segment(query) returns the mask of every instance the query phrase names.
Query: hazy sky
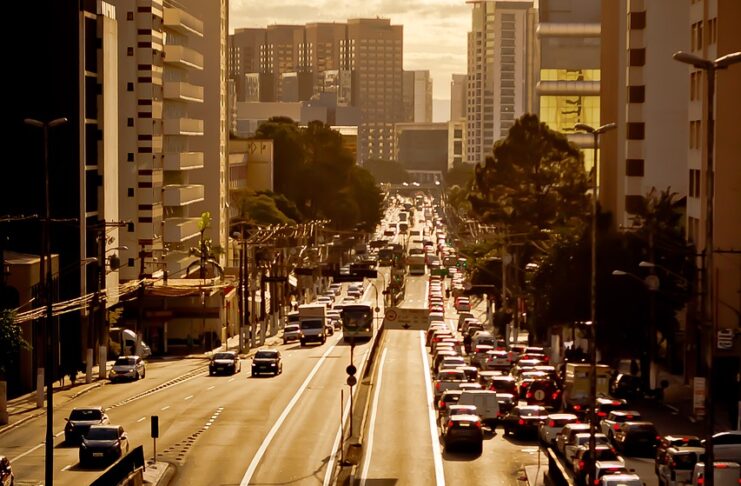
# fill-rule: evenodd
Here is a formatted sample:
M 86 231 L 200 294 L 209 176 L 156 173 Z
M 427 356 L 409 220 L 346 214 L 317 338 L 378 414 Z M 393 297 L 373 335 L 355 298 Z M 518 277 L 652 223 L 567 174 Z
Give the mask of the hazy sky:
M 451 73 L 466 73 L 466 38 L 471 25 L 471 7 L 462 0 L 290 0 L 230 0 L 230 28 L 253 27 L 264 27 L 271 24 L 302 24 L 320 21 L 332 21 L 343 22 L 350 18 L 389 18 L 392 24 L 404 26 L 404 70 L 430 70 L 433 81 L 433 99 L 449 99 Z M 436 108 L 435 118 L 440 119 L 440 110 Z

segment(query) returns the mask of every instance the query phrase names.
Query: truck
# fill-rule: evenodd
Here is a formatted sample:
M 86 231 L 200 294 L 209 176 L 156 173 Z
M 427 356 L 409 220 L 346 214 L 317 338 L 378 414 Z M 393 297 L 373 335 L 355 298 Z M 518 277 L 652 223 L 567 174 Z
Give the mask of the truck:
M 326 318 L 326 305 L 319 303 L 307 304 L 300 305 L 298 309 L 299 319 L 299 323 L 301 330 L 300 342 L 301 346 L 305 346 L 309 342 L 318 342 L 323 345 L 326 340 L 325 328 Z
M 567 363 L 566 366 L 564 380 L 563 403 L 565 413 L 569 413 L 583 411 L 588 405 L 590 401 L 590 373 L 591 365 L 587 363 Z M 596 393 L 597 397 L 607 397 L 609 392 L 609 384 L 612 372 L 609 366 L 602 364 L 598 364 L 595 369 L 596 375 Z
M 425 259 L 424 255 L 411 255 L 406 257 L 406 262 L 408 267 L 408 271 L 409 275 L 425 275 L 426 270 L 426 266 Z

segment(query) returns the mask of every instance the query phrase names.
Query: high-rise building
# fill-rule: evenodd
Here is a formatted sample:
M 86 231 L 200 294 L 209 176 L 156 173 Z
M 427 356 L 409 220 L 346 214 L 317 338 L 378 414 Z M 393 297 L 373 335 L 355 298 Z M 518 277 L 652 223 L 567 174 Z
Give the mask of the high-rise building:
M 245 75 L 252 73 L 256 74 L 261 73 L 260 54 L 260 46 L 265 43 L 266 29 L 262 28 L 237 28 L 233 34 L 228 36 L 229 50 L 229 78 L 233 80 L 236 84 L 236 101 L 260 101 L 258 100 L 246 100 L 246 82 Z
M 472 3 L 472 28 L 468 35 L 467 141 L 467 161 L 473 163 L 483 162 L 492 151 L 493 143 L 500 138 L 505 137 L 517 117 L 533 109 L 535 70 L 535 45 L 534 41 L 536 14 L 532 1 L 500 0 L 479 0 Z
M 299 66 L 302 71 L 312 73 L 313 85 L 315 92 L 321 92 L 324 79 L 323 73 L 331 71 L 347 70 L 347 60 L 342 58 L 340 50 L 341 42 L 345 40 L 347 28 L 345 23 L 310 23 L 305 25 L 305 32 L 302 42 L 299 46 Z
M 358 135 L 358 158 L 361 164 L 367 160 L 375 158 L 392 160 L 394 150 L 394 124 L 403 118 L 402 92 L 403 40 L 403 26 L 390 24 L 390 19 L 376 19 L 349 19 L 347 26 L 347 41 L 343 42 L 341 52 L 348 60 L 348 67 L 352 72 L 353 104 L 361 109 L 361 124 Z
M 452 121 L 466 118 L 466 103 L 467 81 L 467 74 L 452 74 L 451 86 L 450 119 Z
M 466 137 L 466 126 L 467 128 L 466 111 L 467 75 L 463 74 L 452 74 L 451 86 L 450 119 L 448 125 L 448 168 L 452 168 L 456 164 L 467 162 Z
M 432 105 L 433 83 L 429 70 L 403 71 L 403 90 L 404 122 L 423 123 L 432 123 Z
M 272 75 L 275 88 L 276 101 L 282 99 L 282 76 L 285 73 L 301 71 L 299 57 L 301 51 L 300 47 L 304 39 L 304 26 L 296 25 L 269 25 L 266 30 L 265 43 L 260 46 L 260 59 L 261 71 Z
M 553 130 L 566 134 L 569 140 L 583 148 L 592 147 L 592 137 L 574 131 L 575 124 L 581 123 L 596 127 L 600 125 L 600 3 L 592 0 L 576 0 L 567 5 L 557 0 L 541 0 L 538 9 L 539 23 L 537 29 L 539 44 L 539 79 L 536 90 L 539 118 Z M 593 150 L 584 150 L 585 163 L 588 169 L 593 165 Z

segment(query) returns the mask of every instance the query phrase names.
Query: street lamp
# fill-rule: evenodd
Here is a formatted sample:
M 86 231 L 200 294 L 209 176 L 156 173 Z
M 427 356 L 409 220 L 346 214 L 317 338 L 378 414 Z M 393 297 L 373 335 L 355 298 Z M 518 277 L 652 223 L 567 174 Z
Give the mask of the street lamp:
M 704 247 L 706 255 L 702 299 L 704 320 L 710 327 L 711 335 L 708 341 L 710 348 L 707 353 L 707 366 L 705 390 L 705 408 L 707 433 L 706 446 L 705 486 L 714 486 L 714 459 L 711 439 L 714 432 L 714 405 L 712 401 L 712 379 L 716 330 L 713 308 L 713 268 L 714 237 L 713 233 L 714 215 L 714 112 L 716 71 L 741 62 L 741 52 L 730 53 L 714 60 L 708 60 L 679 50 L 672 56 L 674 60 L 690 65 L 705 72 L 707 83 L 707 89 L 706 108 L 707 112 L 705 178 L 706 176 L 705 243 Z
M 56 327 L 53 323 L 52 303 L 53 299 L 52 288 L 52 269 L 50 235 L 50 208 L 49 169 L 48 165 L 49 159 L 49 129 L 67 123 L 69 119 L 62 117 L 46 122 L 30 118 L 24 119 L 24 123 L 42 129 L 43 133 L 43 163 L 44 185 L 44 217 L 42 227 L 42 256 L 40 260 L 40 269 L 43 278 L 45 263 L 46 265 L 46 280 L 44 296 L 46 308 L 46 345 L 44 378 L 47 392 L 47 418 L 45 442 L 45 485 L 53 485 L 53 459 L 54 443 L 53 420 L 53 374 L 52 370 L 55 356 L 54 347 L 58 340 Z
M 596 316 L 596 252 L 597 230 L 598 150 L 599 136 L 609 130 L 616 128 L 616 123 L 609 123 L 596 128 L 579 122 L 574 128 L 588 133 L 593 136 L 594 163 L 592 172 L 592 212 L 591 217 L 592 221 L 591 236 L 591 278 L 590 305 L 591 335 L 589 351 L 591 368 L 590 369 L 590 398 L 591 402 L 590 413 L 590 429 L 589 448 L 590 452 L 588 470 L 589 485 L 595 481 L 596 419 L 596 412 L 595 408 L 596 400 L 596 327 L 597 323 Z

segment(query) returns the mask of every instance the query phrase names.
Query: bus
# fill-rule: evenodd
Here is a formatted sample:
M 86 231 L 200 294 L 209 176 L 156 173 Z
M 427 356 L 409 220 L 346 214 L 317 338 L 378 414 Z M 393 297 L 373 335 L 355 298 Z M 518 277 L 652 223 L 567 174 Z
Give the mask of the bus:
M 347 304 L 343 306 L 341 313 L 342 321 L 343 339 L 345 342 L 369 340 L 373 337 L 374 311 L 370 304 Z
M 424 255 L 411 255 L 406 258 L 406 262 L 408 267 L 408 271 L 409 275 L 425 275 L 426 271 L 426 263 Z

